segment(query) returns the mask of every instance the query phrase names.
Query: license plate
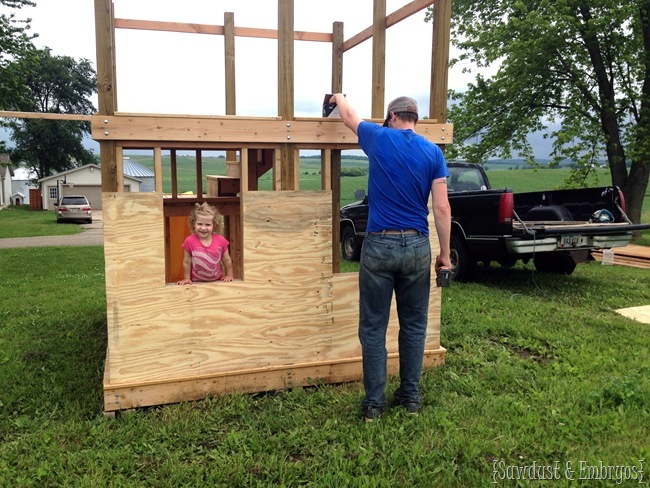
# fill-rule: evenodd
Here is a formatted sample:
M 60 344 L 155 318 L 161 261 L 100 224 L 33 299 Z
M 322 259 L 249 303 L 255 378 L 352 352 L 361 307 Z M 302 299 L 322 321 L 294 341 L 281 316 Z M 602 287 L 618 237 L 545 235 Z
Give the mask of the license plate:
M 569 248 L 582 246 L 587 244 L 587 237 L 579 235 L 562 235 L 560 239 L 559 247 L 564 248 Z

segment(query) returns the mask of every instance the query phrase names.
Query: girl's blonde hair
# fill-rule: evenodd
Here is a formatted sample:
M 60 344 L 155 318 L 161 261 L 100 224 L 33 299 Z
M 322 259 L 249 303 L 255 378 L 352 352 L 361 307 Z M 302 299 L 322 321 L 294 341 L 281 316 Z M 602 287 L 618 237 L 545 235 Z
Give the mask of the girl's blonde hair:
M 203 204 L 196 203 L 189 216 L 188 221 L 191 232 L 194 233 L 196 220 L 197 220 L 198 216 L 208 216 L 212 218 L 213 226 L 213 233 L 222 233 L 222 216 L 214 206 L 210 205 L 206 202 L 202 203 Z

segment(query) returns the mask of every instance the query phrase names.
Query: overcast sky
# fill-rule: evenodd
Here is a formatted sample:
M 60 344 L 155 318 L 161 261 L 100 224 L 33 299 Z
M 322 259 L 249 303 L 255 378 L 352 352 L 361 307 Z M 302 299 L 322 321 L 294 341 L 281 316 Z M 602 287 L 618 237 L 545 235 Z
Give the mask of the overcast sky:
M 206 114 L 225 114 L 223 36 L 153 32 L 118 29 L 116 35 L 118 106 L 120 112 Z M 223 25 L 223 12 L 233 12 L 236 26 L 277 29 L 277 0 L 114 0 L 115 17 L 122 18 L 169 21 Z M 387 30 L 385 102 L 403 94 L 411 96 L 420 102 L 422 115 L 428 110 L 432 33 L 432 23 L 425 23 L 423 10 Z M 88 59 L 95 63 L 94 1 L 86 0 L 36 0 L 37 7 L 20 9 L 19 16 L 32 17 L 32 30 L 40 35 L 35 44 L 41 47 L 49 46 L 54 54 Z M 277 116 L 277 40 L 237 37 L 235 46 L 236 58 L 237 115 Z M 297 41 L 295 45 L 295 116 L 319 116 L 323 97 L 331 88 L 331 47 L 329 43 Z M 344 22 L 344 36 L 346 40 L 372 24 L 373 0 L 331 0 L 319 2 L 312 0 L 295 0 L 294 30 L 331 33 L 333 21 Z M 343 54 L 343 91 L 362 117 L 370 117 L 371 97 L 371 39 Z M 450 78 L 450 87 L 458 88 L 466 85 L 469 79 L 455 73 Z M 387 14 L 407 4 L 408 0 L 387 0 Z
M 224 115 L 225 106 L 223 37 L 214 35 L 167 33 L 118 29 L 116 33 L 117 93 L 119 112 Z M 385 103 L 398 96 L 409 95 L 418 100 L 421 116 L 428 115 L 431 60 L 432 24 L 423 22 L 426 12 L 422 11 L 386 30 Z M 153 20 L 223 25 L 224 12 L 234 12 L 235 26 L 277 29 L 277 0 L 114 0 L 115 18 Z M 34 42 L 39 47 L 50 47 L 53 54 L 89 59 L 96 67 L 94 4 L 92 0 L 36 0 L 37 6 L 17 10 L 18 18 L 31 18 L 32 31 L 40 35 Z M 236 66 L 236 106 L 238 115 L 257 116 L 277 116 L 277 40 L 237 37 L 235 42 Z M 331 89 L 331 43 L 295 41 L 295 89 L 294 108 L 296 117 L 320 117 L 323 97 Z M 345 41 L 372 24 L 373 0 L 295 0 L 294 30 L 331 33 L 333 21 L 343 21 Z M 362 118 L 371 117 L 371 39 L 344 53 L 343 64 L 343 92 Z M 449 72 L 449 88 L 461 90 L 474 78 L 457 67 Z M 410 2 L 405 0 L 387 0 L 387 15 Z

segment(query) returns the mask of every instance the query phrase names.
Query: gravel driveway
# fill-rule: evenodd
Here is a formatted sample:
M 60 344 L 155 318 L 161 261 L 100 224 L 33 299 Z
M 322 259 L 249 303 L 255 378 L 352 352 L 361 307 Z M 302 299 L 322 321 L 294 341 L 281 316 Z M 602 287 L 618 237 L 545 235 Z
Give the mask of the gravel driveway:
M 93 211 L 93 224 L 78 224 L 85 229 L 82 233 L 73 235 L 53 236 L 45 236 L 18 238 L 4 238 L 0 239 L 0 249 L 7 248 L 34 247 L 57 246 L 103 246 L 104 242 L 103 237 L 103 224 L 101 211 Z M 73 224 L 61 224 L 64 225 L 75 225 Z

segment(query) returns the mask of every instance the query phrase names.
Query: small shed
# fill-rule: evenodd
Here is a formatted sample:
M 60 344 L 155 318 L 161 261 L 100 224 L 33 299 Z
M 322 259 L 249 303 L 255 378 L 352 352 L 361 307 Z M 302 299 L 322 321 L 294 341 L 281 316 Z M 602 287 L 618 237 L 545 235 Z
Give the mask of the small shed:
M 22 166 L 14 169 L 14 175 L 12 179 L 12 202 L 14 205 L 18 205 L 18 199 L 20 199 L 20 205 L 30 205 L 30 190 L 36 189 L 39 187 L 33 183 L 37 180 L 37 176 L 35 172 L 28 169 Z
M 11 204 L 17 206 L 24 205 L 29 203 L 29 197 L 24 194 L 20 192 L 14 192 L 11 196 L 10 198 Z

